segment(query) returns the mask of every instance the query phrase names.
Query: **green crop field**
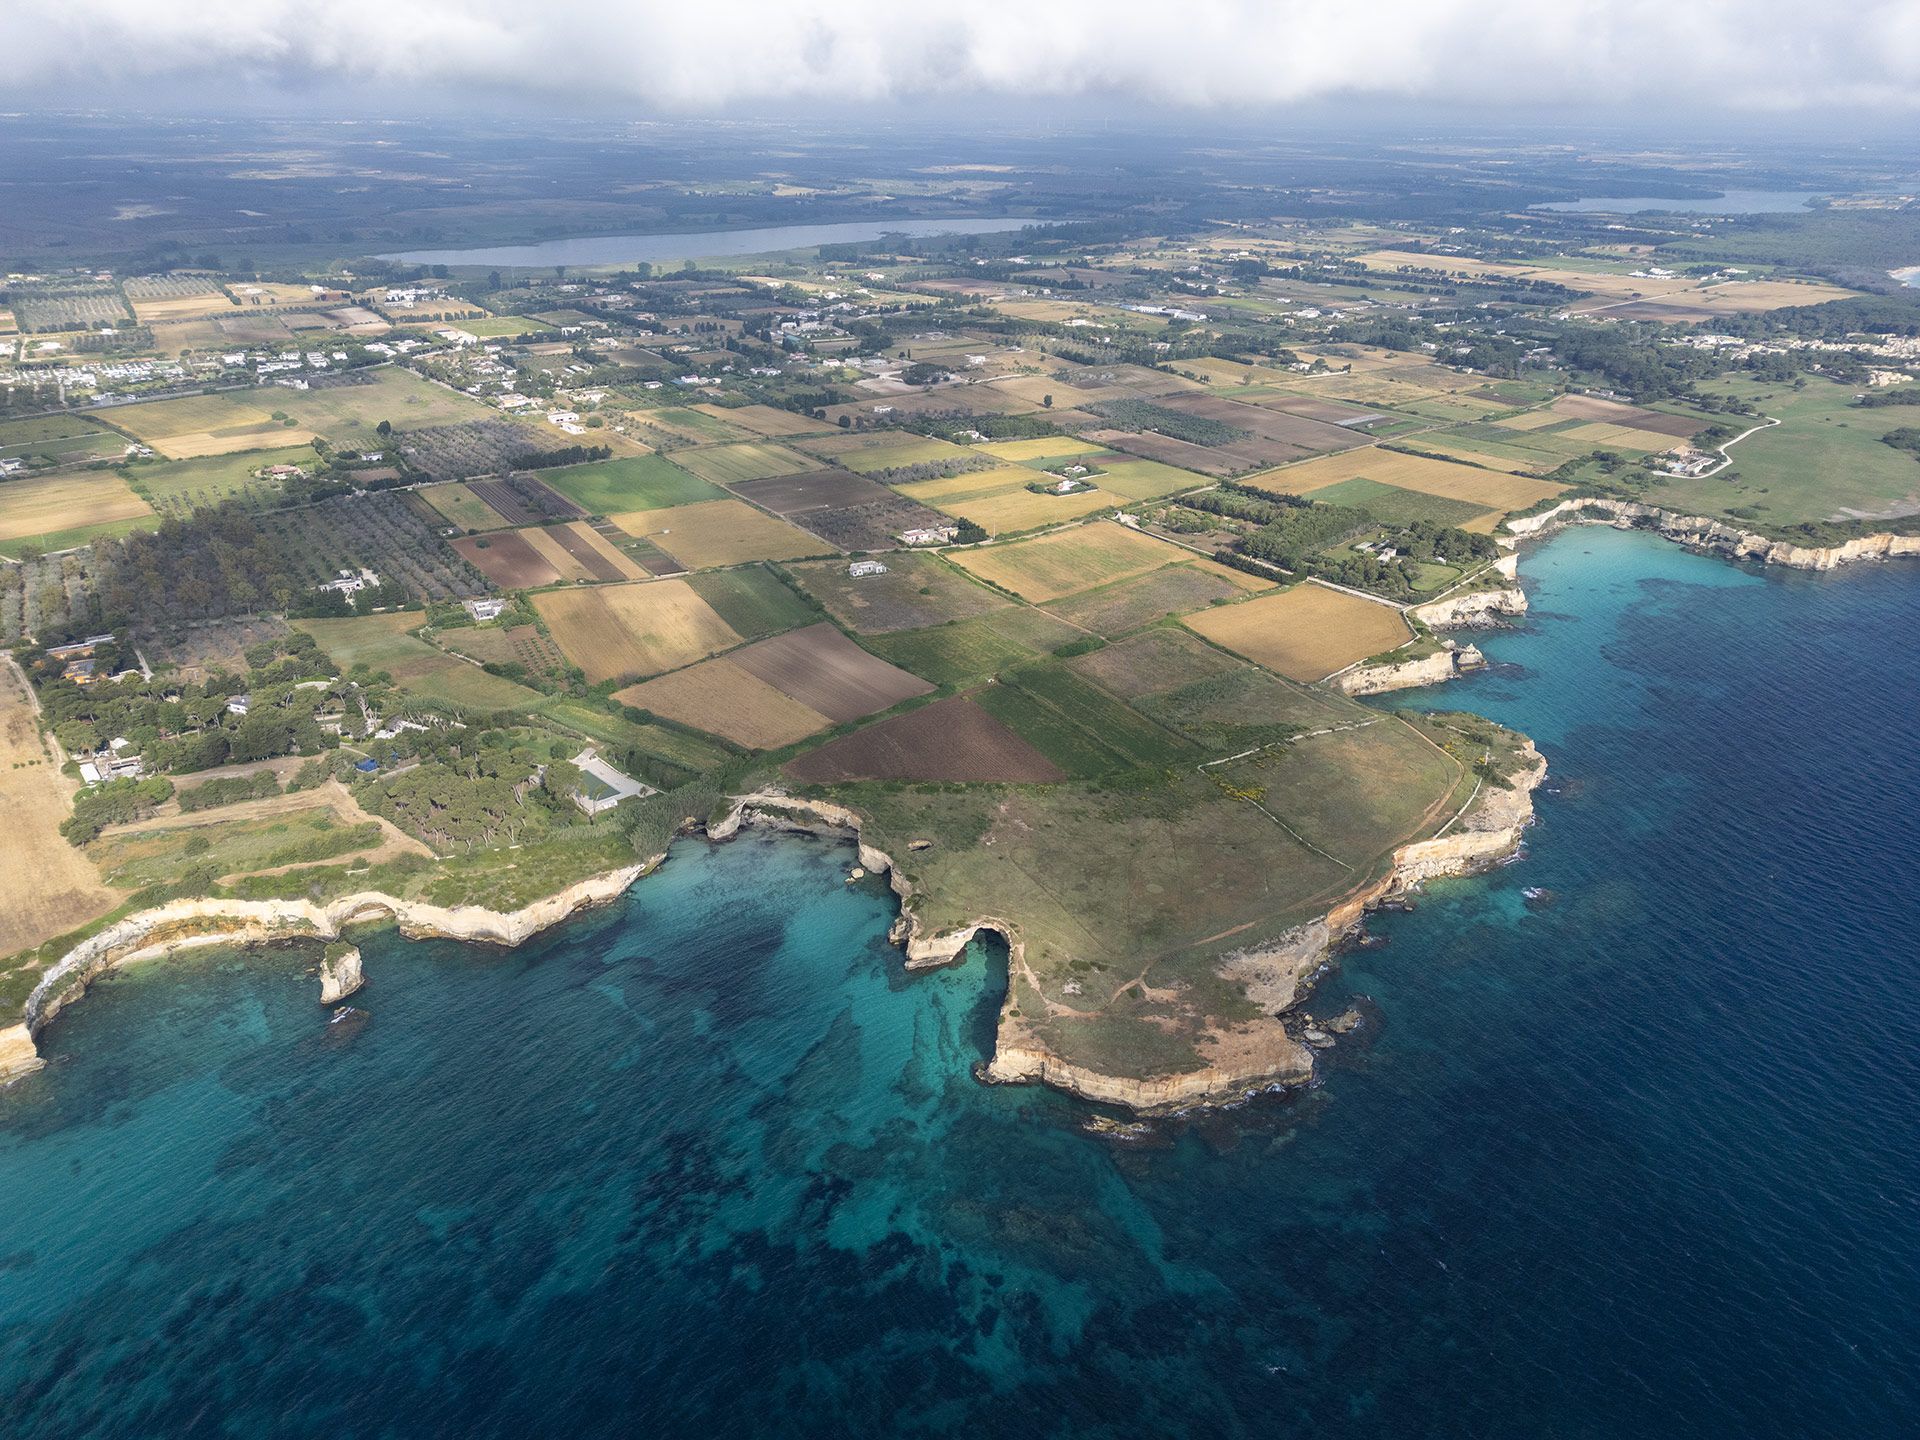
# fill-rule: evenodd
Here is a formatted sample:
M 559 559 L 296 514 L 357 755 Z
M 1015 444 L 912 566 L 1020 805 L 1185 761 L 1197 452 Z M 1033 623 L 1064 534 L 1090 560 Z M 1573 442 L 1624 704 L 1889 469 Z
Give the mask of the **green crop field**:
M 294 625 L 312 635 L 323 651 L 346 671 L 363 662 L 375 673 L 387 672 L 398 687 L 425 699 L 441 701 L 477 710 L 529 710 L 537 708 L 543 697 L 537 692 L 489 673 L 448 654 L 405 632 L 421 623 L 421 614 L 405 612 L 344 619 L 299 620 Z
M 776 443 L 763 441 L 693 449 L 675 452 L 675 463 L 700 478 L 721 486 L 781 475 L 791 475 L 819 468 L 816 460 Z
M 1022 607 L 1011 607 L 947 624 L 867 636 L 863 644 L 892 663 L 935 684 L 956 684 L 992 675 L 1085 637 L 1085 632 L 1043 613 Z
M 661 725 L 635 723 L 621 715 L 612 714 L 577 698 L 565 697 L 546 702 L 540 709 L 542 715 L 597 742 L 614 747 L 634 748 L 690 770 L 709 770 L 728 760 L 729 753 L 695 736 Z
M 812 606 L 765 566 L 754 565 L 732 570 L 710 572 L 689 577 L 688 584 L 743 639 L 752 640 L 818 622 L 822 617 Z
M 56 415 L 0 422 L 0 459 L 43 459 L 56 464 L 71 464 L 100 459 L 116 459 L 123 455 L 128 443 L 125 437 L 84 416 Z
M 416 494 L 450 523 L 464 530 L 482 531 L 506 528 L 509 522 L 462 481 L 420 487 Z
M 688 503 L 725 498 L 725 492 L 661 456 L 649 455 L 543 470 L 540 479 L 594 515 L 606 515 L 664 509 Z
M 1470 502 L 1432 495 L 1364 478 L 1354 478 L 1312 492 L 1313 501 L 1362 508 L 1384 523 L 1401 524 L 1423 521 L 1446 526 L 1458 526 L 1487 513 L 1487 508 Z

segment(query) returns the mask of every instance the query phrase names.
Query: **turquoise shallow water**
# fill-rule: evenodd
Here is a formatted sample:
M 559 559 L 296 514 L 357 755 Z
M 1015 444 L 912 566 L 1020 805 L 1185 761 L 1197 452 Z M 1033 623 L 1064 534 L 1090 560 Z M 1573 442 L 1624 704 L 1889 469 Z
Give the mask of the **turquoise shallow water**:
M 1040 1092 L 977 1085 L 1005 967 L 993 954 L 910 979 L 883 938 L 893 905 L 876 884 L 844 885 L 848 850 L 757 836 L 714 850 L 688 844 L 625 901 L 511 954 L 371 939 L 363 1027 L 330 1029 L 295 953 L 182 959 L 109 977 L 47 1032 L 48 1070 L 0 1095 L 0 1434 L 11 1436 L 705 1434 L 1757 1436 L 1910 1434 L 1920 1395 L 1912 1319 L 1920 1300 L 1920 949 L 1913 940 L 1920 776 L 1920 571 L 1882 566 L 1818 577 L 1748 573 L 1643 537 L 1586 529 L 1526 556 L 1534 618 L 1485 642 L 1500 667 L 1443 697 L 1528 729 L 1554 762 L 1526 859 L 1485 879 L 1441 886 L 1412 913 L 1376 918 L 1386 946 L 1348 955 L 1317 1009 L 1363 994 L 1376 1025 L 1334 1057 L 1322 1086 L 1120 1144 L 1081 1131 L 1082 1108 Z

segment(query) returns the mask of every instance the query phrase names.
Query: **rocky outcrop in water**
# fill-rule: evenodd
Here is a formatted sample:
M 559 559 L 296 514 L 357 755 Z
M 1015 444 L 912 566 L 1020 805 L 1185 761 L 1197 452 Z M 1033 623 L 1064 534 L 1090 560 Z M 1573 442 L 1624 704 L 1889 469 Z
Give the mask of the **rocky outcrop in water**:
M 357 947 L 329 945 L 322 959 L 320 969 L 321 991 L 320 1002 L 323 1006 L 334 1004 L 359 990 L 364 983 L 361 954 Z
M 476 906 L 443 907 L 369 891 L 332 901 L 200 899 L 176 901 L 127 917 L 79 944 L 46 972 L 27 1001 L 24 1024 L 0 1033 L 0 1081 L 14 1078 L 39 1064 L 32 1040 L 65 1006 L 79 997 L 94 978 L 112 968 L 207 946 L 262 944 L 293 939 L 337 940 L 345 926 L 391 919 L 409 939 L 441 938 L 513 947 L 582 909 L 611 901 L 665 858 L 657 856 L 645 862 L 586 879 L 514 912 L 499 912 Z M 355 949 L 350 972 L 358 985 L 359 959 Z M 349 978 L 345 967 L 336 974 L 338 984 Z

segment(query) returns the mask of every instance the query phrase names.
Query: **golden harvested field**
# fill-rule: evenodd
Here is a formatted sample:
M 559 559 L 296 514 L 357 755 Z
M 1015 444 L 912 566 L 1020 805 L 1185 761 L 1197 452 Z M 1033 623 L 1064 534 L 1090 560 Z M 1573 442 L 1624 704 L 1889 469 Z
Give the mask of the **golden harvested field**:
M 141 518 L 154 514 L 150 507 L 116 475 L 96 472 L 82 474 L 0 481 L 0 541 L 57 533 L 109 522 Z
M 689 569 L 723 566 L 759 560 L 786 560 L 833 553 L 834 546 L 734 498 L 692 503 L 667 509 L 630 512 L 609 517 L 624 533 L 649 540 Z
M 1203 637 L 1288 678 L 1304 682 L 1318 681 L 1360 660 L 1395 647 L 1410 638 L 1410 630 L 1397 610 L 1307 581 L 1281 592 L 1189 616 L 1183 623 Z
M 764 405 L 752 405 L 731 408 L 697 404 L 692 408 L 700 413 L 744 428 L 764 437 L 775 438 L 822 433 L 827 427 L 821 422 L 806 416 Z
M 195 319 L 216 315 L 229 315 L 236 312 L 237 307 L 221 292 L 156 299 L 138 299 L 129 301 L 136 317 L 143 324 Z
M 1019 542 L 951 552 L 949 558 L 975 575 L 1033 602 L 1052 600 L 1099 585 L 1143 574 L 1186 558 L 1188 552 L 1115 523 L 1101 521 Z
M 1019 483 L 1003 483 L 996 489 L 986 491 L 976 490 L 966 498 L 931 500 L 916 492 L 916 487 L 903 487 L 903 492 L 947 513 L 974 522 L 993 535 L 1010 534 L 1073 520 L 1118 503 L 1116 497 L 1101 489 L 1061 495 L 1039 493 L 1026 489 L 1036 472 L 1027 469 Z M 976 474 L 956 479 L 978 479 Z
M 584 672 L 589 682 L 646 677 L 679 668 L 740 643 L 741 638 L 684 580 L 666 580 L 546 592 L 532 599 L 566 658 Z
M 1530 431 L 1561 423 L 1567 418 L 1550 409 L 1542 409 L 1522 413 L 1491 422 L 1505 429 L 1520 431 Z
M 1006 377 L 992 382 L 994 388 L 1035 408 L 1045 405 L 1047 397 L 1052 396 L 1052 409 L 1061 410 L 1076 408 L 1096 401 L 1100 398 L 1096 392 L 1080 389 L 1047 376 L 1018 375 Z
M 7 835 L 5 864 L 0 864 L 0 957 L 30 948 L 84 924 L 113 908 L 121 898 L 107 887 L 88 860 L 59 834 L 58 826 L 68 817 L 75 784 L 59 773 L 48 743 L 42 738 L 26 681 L 10 659 L 0 659 L 0 833 Z
M 984 444 L 973 447 L 977 452 L 1010 463 L 1025 463 L 1038 460 L 1046 461 L 1102 452 L 1103 447 L 1096 443 L 1069 436 L 1049 436 Z
M 115 423 L 169 458 L 187 459 L 266 447 L 281 447 L 309 443 L 315 436 L 312 430 L 272 419 L 272 410 L 244 393 L 229 392 L 208 396 L 195 396 L 149 402 L 122 407 L 115 411 Z M 274 407 L 291 414 L 291 390 L 270 395 Z
M 1561 493 L 1564 488 L 1535 479 L 1371 447 L 1323 457 L 1252 477 L 1246 482 L 1260 489 L 1305 496 L 1343 480 L 1364 478 L 1410 490 L 1509 511 L 1521 509 Z
M 776 749 L 828 728 L 830 720 L 722 657 L 618 691 L 614 699 L 754 749 Z

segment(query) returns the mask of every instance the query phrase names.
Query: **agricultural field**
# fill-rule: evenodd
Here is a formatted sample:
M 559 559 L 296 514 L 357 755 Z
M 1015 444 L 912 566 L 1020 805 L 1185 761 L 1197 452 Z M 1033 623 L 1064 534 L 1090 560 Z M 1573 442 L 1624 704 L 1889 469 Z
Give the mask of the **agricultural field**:
M 682 445 L 691 444 L 696 445 L 751 440 L 754 436 L 746 429 L 713 413 L 690 407 L 666 407 L 658 409 L 635 412 L 632 418 L 644 426 L 654 430 L 665 443 Z
M 214 279 L 202 276 L 157 275 L 130 277 L 123 282 L 123 290 L 138 320 L 145 325 L 231 313 L 238 307 Z
M 182 459 L 229 454 L 240 451 L 308 444 L 317 434 L 293 419 L 290 401 L 296 392 L 275 387 L 261 391 L 243 390 L 152 401 L 120 407 L 114 412 L 116 423 L 167 458 Z M 275 412 L 287 418 L 273 419 Z
M 1445 526 L 1464 526 L 1483 516 L 1498 513 L 1471 502 L 1451 499 L 1363 478 L 1356 478 L 1327 486 L 1313 492 L 1312 497 L 1316 502 L 1364 509 L 1384 524 L 1406 524 L 1423 521 Z
M 1029 601 L 1043 602 L 1148 572 L 1185 558 L 1185 551 L 1115 523 L 1097 522 L 1025 540 L 952 552 L 951 559 L 972 574 Z
M 1308 582 L 1277 592 L 1188 617 L 1183 623 L 1206 639 L 1293 680 L 1318 681 L 1364 658 L 1393 649 L 1411 638 L 1411 632 L 1397 609 Z
M 956 696 L 883 720 L 831 741 L 784 766 L 787 776 L 806 783 L 829 783 L 862 780 L 963 783 L 1053 783 L 1067 778 L 1061 768 L 967 696 Z
M 744 428 L 760 436 L 777 439 L 819 434 L 828 428 L 825 424 L 806 416 L 764 405 L 755 404 L 738 407 L 718 407 L 694 406 L 695 411 L 726 423 Z
M 831 721 L 724 657 L 700 663 L 616 692 L 614 698 L 622 703 L 710 733 L 748 750 L 780 749 L 830 727 Z
M 868 647 L 897 665 L 939 686 L 980 679 L 1043 656 L 1059 647 L 1087 639 L 1087 632 L 1043 611 L 1021 606 L 1009 606 L 971 618 L 910 630 L 894 631 L 869 637 Z
M 545 592 L 534 596 L 534 604 L 564 655 L 586 675 L 589 685 L 608 680 L 630 680 L 674 670 L 739 644 L 741 639 L 684 580 L 668 579 L 627 584 Z
M 1182 628 L 1161 626 L 1149 629 L 1067 661 L 1070 668 L 1120 698 L 1134 703 L 1144 697 L 1182 689 L 1234 671 L 1256 674 L 1242 662 L 1203 642 Z
M 451 524 L 465 531 L 487 531 L 506 527 L 510 523 L 485 502 L 465 482 L 447 482 L 419 487 L 414 493 Z
M 994 684 L 972 692 L 977 703 L 1074 778 L 1092 778 L 1119 770 L 1139 767 L 1162 768 L 1199 759 L 1199 753 L 1190 743 L 1096 687 L 1056 660 L 1045 660 L 1007 672 Z
M 14 420 L 0 421 L 0 460 L 19 459 L 34 465 L 62 466 L 122 458 L 128 446 L 125 437 L 89 418 L 65 414 Z
M 320 435 L 341 448 L 380 449 L 376 428 L 383 419 L 402 431 L 469 420 L 486 413 L 477 403 L 397 368 L 380 368 L 317 380 L 307 392 L 274 386 L 152 401 L 116 408 L 115 423 L 169 458 L 180 459 L 302 444 Z
M 1044 477 L 1024 465 L 1000 469 L 973 472 L 899 486 L 898 493 L 914 501 L 973 522 L 994 535 L 1014 533 L 1073 520 L 1118 503 L 1116 497 L 1105 490 L 1103 476 L 1092 481 L 1096 488 L 1069 494 L 1038 493 L 1028 488 Z
M 452 542 L 452 548 L 502 590 L 535 588 L 562 582 L 609 582 L 647 578 L 647 572 L 584 523 L 572 522 L 460 538 Z
M 804 562 L 788 567 L 797 581 L 839 621 L 861 635 L 871 635 L 938 625 L 954 619 L 962 620 L 1008 606 L 1007 599 L 970 578 L 936 554 L 902 550 L 884 557 L 885 574 L 852 577 L 845 560 Z
M 904 531 L 945 523 L 945 516 L 883 485 L 841 469 L 814 469 L 805 473 L 734 484 L 734 493 L 808 530 L 834 548 L 852 551 L 890 548 Z
M 688 584 L 732 630 L 749 641 L 818 622 L 819 610 L 793 590 L 771 570 L 761 564 L 730 570 L 707 572 L 689 577 Z
M 1238 597 L 1250 590 L 1269 588 L 1272 581 L 1196 558 L 1189 564 L 1178 564 L 1046 604 L 1048 612 L 1103 636 L 1117 635 L 1172 615 L 1183 614 Z
M 974 451 L 1011 464 L 1044 465 L 1051 462 L 1072 459 L 1101 453 L 1103 448 L 1097 443 L 1066 435 L 1060 435 L 981 444 L 973 447 Z
M 1531 414 L 1585 421 L 1647 432 L 1675 443 L 1686 441 L 1709 423 L 1706 419 L 1630 405 L 1597 396 L 1569 394 L 1556 398 L 1546 411 Z M 1655 443 L 1647 448 L 1669 448 Z
M 345 672 L 363 663 L 375 674 L 386 672 L 398 688 L 427 700 L 443 702 L 478 711 L 525 710 L 535 707 L 543 697 L 536 691 L 490 674 L 431 645 L 407 632 L 424 621 L 419 612 L 399 612 L 349 618 L 297 620 L 293 626 L 310 634 L 325 653 Z
M 831 434 L 799 442 L 796 447 L 858 473 L 866 473 L 915 465 L 965 459 L 971 453 L 967 448 L 934 438 L 899 432 L 885 432 L 876 434 Z
M 846 723 L 889 708 L 901 701 L 932 692 L 933 686 L 858 647 L 831 624 L 820 623 L 751 644 L 727 656 L 732 663 L 835 723 Z
M 464 318 L 457 322 L 457 328 L 482 339 L 505 339 L 540 331 L 543 327 L 540 323 L 526 317 L 495 315 L 483 318 L 475 317 Z
M 274 465 L 315 466 L 316 456 L 310 447 L 295 447 L 276 451 L 255 451 L 174 462 L 135 462 L 124 473 L 131 488 L 161 514 L 183 515 L 230 500 L 242 500 L 255 504 L 271 504 L 279 501 L 284 493 L 280 481 L 259 476 L 256 472 Z
M 674 462 L 660 456 L 640 456 L 543 470 L 541 479 L 590 514 L 606 516 L 665 509 L 684 504 L 725 498 L 725 491 L 693 475 Z
M 658 724 L 637 723 L 621 715 L 615 715 L 577 698 L 565 697 L 548 701 L 539 712 L 545 718 L 604 745 L 620 748 L 634 748 L 690 771 L 708 771 L 727 762 L 731 753 L 700 737 Z
M 0 543 L 36 540 L 45 548 L 65 548 L 56 542 L 83 543 L 74 536 L 89 538 L 101 533 L 119 533 L 155 516 L 152 508 L 116 474 L 95 471 L 35 478 L 0 479 Z M 118 525 L 118 532 L 106 528 Z
M 1319 491 L 1347 480 L 1364 479 L 1503 512 L 1521 510 L 1562 493 L 1562 487 L 1528 477 L 1374 447 L 1316 459 L 1251 477 L 1245 483 L 1271 492 L 1319 497 Z
M 722 486 L 794 473 L 817 468 L 816 462 L 809 457 L 776 443 L 761 441 L 675 451 L 675 464 L 704 480 Z
M 733 498 L 684 504 L 671 508 L 614 514 L 610 518 L 624 533 L 649 540 L 689 569 L 729 566 L 755 561 L 796 559 L 821 554 L 828 547 L 819 539 Z
M 37 712 L 22 674 L 10 660 L 0 660 L 0 833 L 7 835 L 7 863 L 0 866 L 0 956 L 11 956 L 75 928 L 111 910 L 118 900 L 83 854 L 71 846 L 58 830 L 71 811 L 71 797 L 78 784 L 61 774 L 53 745 L 39 731 Z M 0 968 L 0 997 L 17 1006 L 32 978 Z
M 498 479 L 469 481 L 469 490 L 510 525 L 519 526 L 542 524 L 555 519 L 567 520 L 584 518 L 584 512 L 571 500 L 549 487 L 539 478 L 531 473 L 517 472 Z

